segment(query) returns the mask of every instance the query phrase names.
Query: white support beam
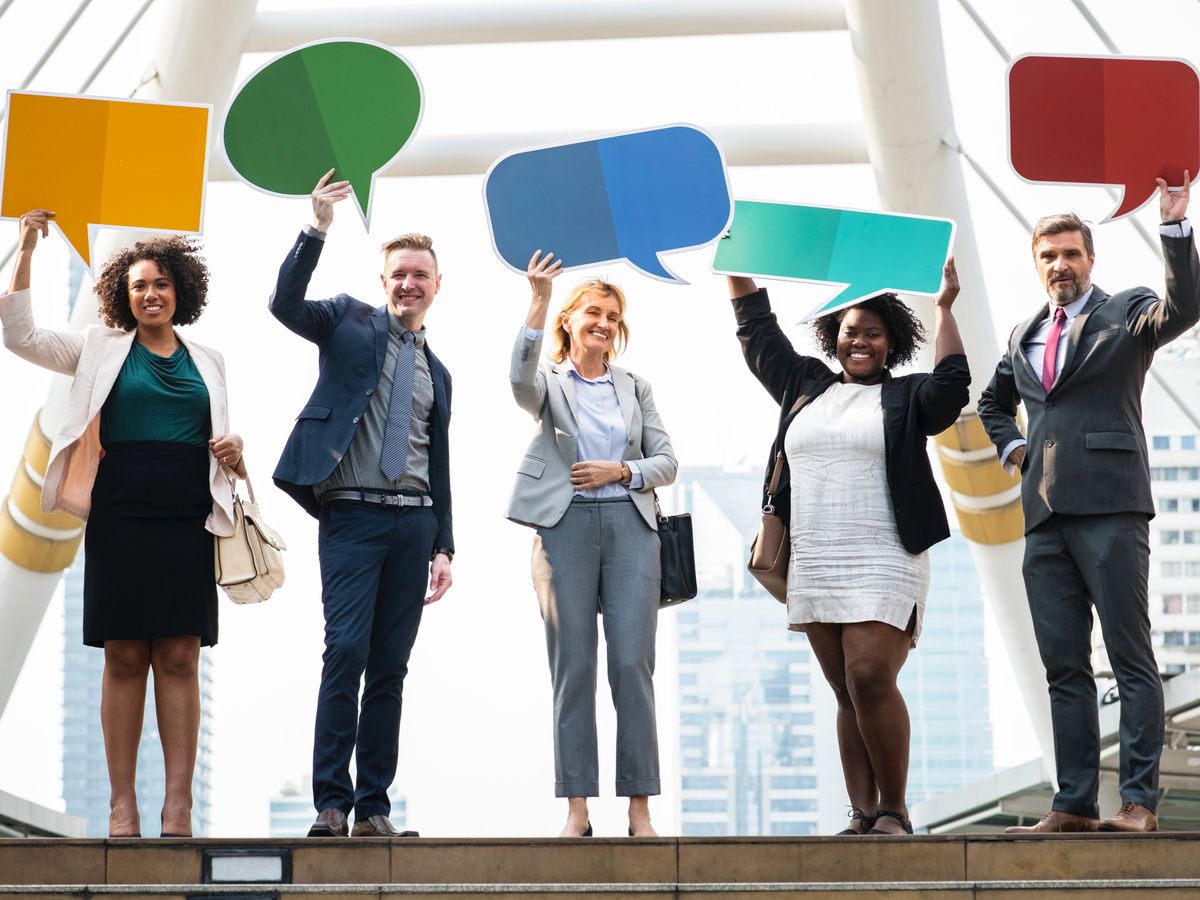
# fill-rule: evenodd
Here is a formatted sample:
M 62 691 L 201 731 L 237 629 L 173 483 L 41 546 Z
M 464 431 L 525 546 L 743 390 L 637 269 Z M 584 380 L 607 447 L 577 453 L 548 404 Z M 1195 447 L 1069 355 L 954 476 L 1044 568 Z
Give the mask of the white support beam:
M 302 11 L 260 10 L 244 48 L 246 52 L 281 52 L 303 43 L 335 37 L 371 39 L 391 46 L 450 45 L 539 41 L 552 41 L 845 30 L 846 21 L 842 0 L 744 0 L 738 3 L 717 0 L 574 0 L 550 6 L 533 0 L 512 0 L 503 4 L 481 0 L 428 1 L 372 7 L 335 7 Z
M 898 212 L 952 217 L 958 224 L 954 253 L 963 291 L 954 308 L 972 369 L 971 410 L 982 387 L 990 381 L 990 367 L 999 356 L 960 161 L 952 148 L 957 146 L 943 50 L 937 0 L 846 0 L 846 17 L 855 56 L 869 152 L 884 209 Z M 1054 755 L 1048 695 L 1021 576 L 1023 540 L 1017 539 L 995 545 L 970 544 L 980 578 L 996 618 L 1020 692 L 1041 746 L 1043 763 L 1048 770 Z
M 857 123 L 838 122 L 801 125 L 730 126 L 710 130 L 731 166 L 825 165 L 867 164 L 868 160 L 862 126 Z M 593 139 L 599 135 L 593 131 L 531 131 L 457 135 L 417 135 L 396 162 L 380 174 L 385 177 L 448 175 L 482 175 L 498 157 L 521 149 Z M 210 181 L 232 180 L 234 176 L 222 158 L 210 160 Z

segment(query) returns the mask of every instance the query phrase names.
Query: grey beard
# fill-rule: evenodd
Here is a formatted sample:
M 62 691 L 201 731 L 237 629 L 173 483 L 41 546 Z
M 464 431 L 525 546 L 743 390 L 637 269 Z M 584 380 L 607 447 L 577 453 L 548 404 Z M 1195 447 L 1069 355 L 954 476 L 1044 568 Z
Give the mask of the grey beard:
M 1068 305 L 1081 297 L 1086 291 L 1088 286 L 1077 281 L 1073 281 L 1058 289 L 1052 288 L 1047 292 L 1051 305 L 1064 306 Z

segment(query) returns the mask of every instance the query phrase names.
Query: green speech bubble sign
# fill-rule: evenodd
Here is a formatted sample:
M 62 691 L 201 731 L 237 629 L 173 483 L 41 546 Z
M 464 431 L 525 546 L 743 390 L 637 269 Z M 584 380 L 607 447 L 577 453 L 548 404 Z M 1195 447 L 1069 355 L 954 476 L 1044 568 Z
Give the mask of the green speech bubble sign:
M 271 60 L 251 75 L 234 96 L 224 120 L 223 141 L 226 156 L 235 173 L 250 186 L 277 196 L 308 196 L 319 179 L 332 168 L 337 180 L 349 180 L 363 223 L 369 230 L 375 174 L 389 166 L 414 134 L 421 118 L 423 99 L 421 84 L 412 66 L 389 47 L 366 40 L 329 40 L 300 46 Z

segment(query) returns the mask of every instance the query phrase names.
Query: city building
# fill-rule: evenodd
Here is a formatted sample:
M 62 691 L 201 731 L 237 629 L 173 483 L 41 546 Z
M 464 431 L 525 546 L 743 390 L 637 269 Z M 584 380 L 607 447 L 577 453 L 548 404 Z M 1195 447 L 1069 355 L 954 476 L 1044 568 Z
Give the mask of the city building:
M 64 577 L 64 647 L 62 780 L 65 811 L 86 821 L 85 834 L 91 837 L 108 836 L 109 786 L 100 711 L 104 651 L 82 645 L 83 587 L 83 549 Z M 148 681 L 142 737 L 139 751 L 136 786 L 143 835 L 156 835 L 164 795 L 165 777 L 154 700 L 152 673 Z M 201 723 L 193 790 L 193 831 L 196 836 L 206 835 L 210 824 L 212 740 L 212 688 L 211 663 L 203 650 L 200 665 Z

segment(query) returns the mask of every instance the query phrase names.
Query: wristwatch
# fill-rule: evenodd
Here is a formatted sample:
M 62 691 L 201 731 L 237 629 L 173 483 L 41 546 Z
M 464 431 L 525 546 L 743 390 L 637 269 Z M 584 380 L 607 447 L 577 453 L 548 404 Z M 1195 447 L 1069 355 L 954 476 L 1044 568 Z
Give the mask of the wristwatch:
M 452 562 L 454 557 L 454 551 L 447 548 L 435 548 L 431 555 L 431 563 L 437 555 L 442 554 L 447 556 L 448 560 Z
M 621 470 L 620 483 L 627 486 L 631 481 L 632 477 L 632 473 L 630 468 L 625 461 L 621 461 Z

